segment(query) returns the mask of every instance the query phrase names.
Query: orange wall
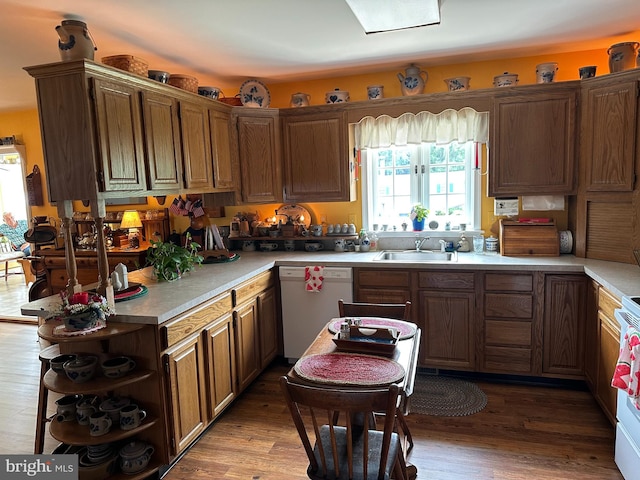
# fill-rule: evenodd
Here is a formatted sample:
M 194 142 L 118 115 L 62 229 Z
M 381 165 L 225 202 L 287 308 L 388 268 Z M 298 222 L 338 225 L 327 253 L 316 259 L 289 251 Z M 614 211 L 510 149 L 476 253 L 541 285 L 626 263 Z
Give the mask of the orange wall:
M 605 49 L 576 52 L 436 66 L 418 64 L 429 76 L 424 93 L 446 92 L 445 78 L 462 75 L 471 77 L 470 89 L 492 88 L 494 76 L 507 72 L 519 74 L 519 85 L 536 83 L 535 67 L 538 63 L 553 62 L 559 63 L 557 81 L 578 80 L 578 68 L 587 65 L 597 65 L 597 75 L 608 73 L 608 56 Z M 302 82 L 289 82 L 267 85 L 271 94 L 271 107 L 280 108 L 288 107 L 292 92 L 304 92 L 310 94 L 312 105 L 324 104 L 325 93 L 335 89 L 348 90 L 352 101 L 366 101 L 366 86 L 371 85 L 384 85 L 384 97 L 401 96 L 400 83 L 396 74 L 403 73 L 406 64 L 395 69 L 366 74 L 342 76 Z M 43 161 L 37 111 L 0 113 L 0 136 L 17 135 L 27 147 L 27 164 L 29 172 L 36 163 L 43 168 Z M 304 204 L 314 215 L 313 222 L 320 222 L 320 215 L 325 215 L 328 223 L 349 223 L 350 217 L 355 216 L 357 226 L 361 224 L 361 201 L 359 196 L 356 202 Z M 272 216 L 274 211 L 281 204 L 248 206 L 227 206 L 225 219 L 211 219 L 220 225 L 226 225 L 237 211 L 259 212 L 261 218 Z M 493 215 L 493 201 L 483 194 L 482 211 L 482 227 L 488 231 L 497 219 Z M 551 215 L 547 212 L 540 212 L 543 216 L 554 216 L 560 228 L 566 228 L 567 212 L 556 212 Z M 31 210 L 33 215 L 56 215 L 53 207 L 37 207 Z M 188 219 L 174 219 L 173 226 L 181 231 L 188 227 Z M 149 197 L 149 205 L 145 208 L 159 208 L 155 199 Z M 486 192 L 486 175 L 483 179 L 483 192 Z M 527 216 L 535 216 L 538 212 L 527 212 Z M 166 207 L 173 198 L 167 198 Z M 483 173 L 487 168 L 485 160 Z

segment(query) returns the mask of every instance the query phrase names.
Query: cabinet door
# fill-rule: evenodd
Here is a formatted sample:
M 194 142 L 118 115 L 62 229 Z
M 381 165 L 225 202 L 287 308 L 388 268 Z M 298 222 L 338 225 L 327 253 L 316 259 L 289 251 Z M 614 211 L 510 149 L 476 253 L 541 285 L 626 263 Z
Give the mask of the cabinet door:
M 284 172 L 284 201 L 304 202 L 351 201 L 351 167 L 348 146 L 348 135 L 346 113 L 336 113 L 310 114 L 294 114 L 283 118 Z
M 614 426 L 616 422 L 617 400 L 617 389 L 611 386 L 611 382 L 618 358 L 620 347 L 620 332 L 619 327 L 615 321 L 608 318 L 600 312 L 598 316 L 599 324 L 598 341 L 599 339 L 598 373 L 596 383 L 596 397 L 603 409 L 607 417 Z
M 419 326 L 423 329 L 420 359 L 420 364 L 430 367 L 438 367 L 467 370 L 473 370 L 475 365 L 474 342 L 475 293 L 471 293 L 436 291 L 419 291 L 419 309 L 420 313 Z
M 230 141 L 230 117 L 229 113 L 216 110 L 209 108 L 209 119 L 213 165 L 213 181 L 215 189 L 231 189 L 235 187 L 235 181 L 233 177 L 233 170 Z
M 213 419 L 222 412 L 225 407 L 235 398 L 236 390 L 235 357 L 233 318 L 231 314 L 226 314 L 204 330 L 208 372 L 209 419 Z
M 176 190 L 182 187 L 182 157 L 180 145 L 180 127 L 178 115 L 178 102 L 169 96 L 158 93 L 142 91 L 145 141 L 149 175 L 149 187 L 153 190 L 171 189 Z
M 270 203 L 282 201 L 282 186 L 278 120 L 277 111 L 259 115 L 255 113 L 238 115 L 237 120 L 241 181 L 242 201 L 250 203 Z
M 260 372 L 259 342 L 258 335 L 258 304 L 256 300 L 245 303 L 236 308 L 233 313 L 234 317 L 236 358 L 236 365 L 238 381 L 238 394 L 242 391 L 257 377 Z
M 114 82 L 93 78 L 96 115 L 98 146 L 100 153 L 100 168 L 104 191 L 138 191 L 147 189 L 144 165 L 144 150 L 142 130 L 142 120 L 138 95 L 138 90 L 121 82 Z
M 169 417 L 172 429 L 172 452 L 175 456 L 186 447 L 206 428 L 207 422 L 205 372 L 204 354 L 201 336 L 196 335 L 165 354 L 165 362 L 168 372 L 168 377 L 170 412 Z
M 545 275 L 545 284 L 543 360 L 543 373 L 582 376 L 584 371 L 584 354 L 585 322 L 587 290 L 587 278 L 582 275 Z
M 584 108 L 581 140 L 583 161 L 586 169 L 586 191 L 632 191 L 634 182 L 634 167 L 636 151 L 636 138 L 638 99 L 638 80 L 585 88 L 582 95 Z
M 276 356 L 278 352 L 278 334 L 279 330 L 278 326 L 277 309 L 277 297 L 275 288 L 271 288 L 257 296 L 259 319 L 260 357 L 260 364 L 261 370 L 264 370 L 268 365 Z
M 489 163 L 489 196 L 533 194 L 569 194 L 574 193 L 575 160 L 574 156 L 576 97 L 576 89 L 572 87 L 563 87 L 559 89 L 553 86 L 554 92 L 541 92 L 537 90 L 512 94 L 497 97 L 494 102 L 491 147 L 491 159 Z
M 598 336 L 599 327 L 598 312 L 598 292 L 599 286 L 598 282 L 590 281 L 587 287 L 587 299 L 585 323 L 585 351 L 584 370 L 586 382 L 593 393 L 595 394 L 597 373 L 597 367 L 599 359 Z
M 212 164 L 208 110 L 200 104 L 180 101 L 180 122 L 182 145 L 184 176 L 185 187 L 191 189 L 202 189 L 209 190 L 213 189 Z

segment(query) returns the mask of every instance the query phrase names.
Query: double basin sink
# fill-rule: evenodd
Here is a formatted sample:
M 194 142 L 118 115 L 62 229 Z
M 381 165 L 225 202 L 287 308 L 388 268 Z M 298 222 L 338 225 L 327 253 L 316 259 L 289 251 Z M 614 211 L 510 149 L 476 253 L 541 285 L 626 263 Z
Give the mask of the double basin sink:
M 457 252 L 445 252 L 426 250 L 384 250 L 377 255 L 373 260 L 376 261 L 391 262 L 395 261 L 400 262 L 417 262 L 421 263 L 438 262 L 457 262 Z

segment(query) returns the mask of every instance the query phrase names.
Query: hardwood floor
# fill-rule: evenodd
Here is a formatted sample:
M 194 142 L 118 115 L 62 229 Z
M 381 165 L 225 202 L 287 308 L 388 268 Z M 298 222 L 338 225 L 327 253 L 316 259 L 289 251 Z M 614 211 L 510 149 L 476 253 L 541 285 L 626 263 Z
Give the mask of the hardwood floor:
M 411 414 L 406 418 L 416 443 L 409 460 L 418 467 L 418 479 L 445 480 L 469 479 L 474 480 L 622 480 L 613 460 L 614 431 L 588 392 L 546 387 L 477 382 L 489 398 L 487 406 L 481 413 L 465 417 L 433 417 Z M 290 367 L 275 363 L 231 406 L 165 476 L 165 480 L 216 480 L 220 479 L 281 480 L 306 480 L 306 457 L 281 395 L 277 381 Z M 39 368 L 36 326 L 0 322 L 0 349 L 4 361 L 0 365 L 0 453 L 31 453 L 33 449 Z M 59 443 L 47 435 L 44 451 L 50 451 Z
M 32 323 L 37 323 L 36 317 L 26 317 L 21 314 L 20 309 L 21 305 L 29 302 L 28 295 L 29 289 L 29 285 L 25 284 L 25 276 L 22 272 L 22 267 L 18 266 L 9 270 L 11 272 L 5 280 L 4 275 L 4 264 L 1 264 L 2 270 L 2 274 L 0 277 L 0 321 L 5 320 L 17 322 Z

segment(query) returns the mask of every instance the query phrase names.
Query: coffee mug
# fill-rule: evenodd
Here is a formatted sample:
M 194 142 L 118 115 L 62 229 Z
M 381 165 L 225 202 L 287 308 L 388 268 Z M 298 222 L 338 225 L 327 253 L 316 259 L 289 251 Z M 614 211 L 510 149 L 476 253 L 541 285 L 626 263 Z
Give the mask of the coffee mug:
M 579 68 L 579 75 L 580 79 L 583 79 L 595 77 L 596 73 L 597 66 L 585 66 Z
M 76 410 L 76 418 L 77 422 L 81 425 L 88 425 L 90 420 L 91 415 L 97 412 L 97 408 L 89 403 L 82 403 L 82 402 L 77 405 Z
M 72 421 L 76 419 L 76 404 L 82 399 L 82 395 L 66 395 L 56 401 L 57 409 L 57 413 L 56 420 L 61 422 L 68 421 Z
M 278 248 L 278 244 L 276 243 L 261 243 L 260 245 L 260 249 L 263 251 L 272 251 L 277 249 Z
M 91 436 L 100 436 L 105 434 L 109 432 L 111 428 L 112 424 L 112 420 L 107 412 L 97 412 L 90 415 L 89 419 L 90 433 Z
M 132 404 L 122 408 L 120 412 L 120 428 L 124 430 L 128 430 L 133 429 L 139 427 L 142 421 L 146 418 L 147 414 L 145 410 L 140 409 L 138 405 Z

